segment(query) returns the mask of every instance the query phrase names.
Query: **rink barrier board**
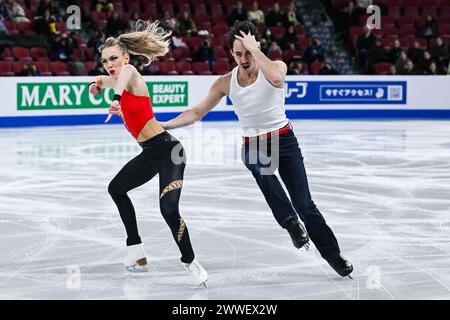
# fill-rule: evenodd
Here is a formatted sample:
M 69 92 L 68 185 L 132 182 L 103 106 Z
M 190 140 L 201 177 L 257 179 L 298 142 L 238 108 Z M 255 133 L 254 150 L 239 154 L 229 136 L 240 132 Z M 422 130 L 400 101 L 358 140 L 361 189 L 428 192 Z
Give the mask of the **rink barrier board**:
M 289 119 L 396 119 L 450 119 L 450 77 L 445 76 L 409 77 L 363 76 L 287 76 L 285 83 L 285 109 Z M 89 96 L 87 87 L 92 77 L 2 77 L 0 81 L 3 93 L 0 111 L 0 127 L 12 127 L 103 124 L 114 90 L 105 88 L 99 96 Z M 203 99 L 217 76 L 153 76 L 145 77 L 152 99 L 154 110 L 158 120 L 165 121 L 175 117 L 181 112 L 194 105 Z M 231 101 L 226 97 L 203 119 L 207 121 L 222 121 L 237 120 Z M 121 119 L 113 116 L 112 123 L 120 123 Z
M 359 120 L 415 120 L 450 120 L 450 110 L 433 110 L 425 109 L 423 110 L 287 110 L 286 112 L 288 119 L 302 119 L 306 120 L 311 119 L 324 119 Z M 28 127 L 39 126 L 58 126 L 81 125 L 95 125 L 104 124 L 107 114 L 93 114 L 91 115 L 42 116 L 4 117 L 0 117 L 0 128 Z M 237 121 L 237 115 L 232 111 L 218 111 L 211 112 L 202 119 L 202 121 Z M 166 121 L 176 117 L 179 113 L 164 112 L 154 114 L 159 121 Z M 113 124 L 122 123 L 121 119 L 117 117 L 113 117 L 108 124 Z

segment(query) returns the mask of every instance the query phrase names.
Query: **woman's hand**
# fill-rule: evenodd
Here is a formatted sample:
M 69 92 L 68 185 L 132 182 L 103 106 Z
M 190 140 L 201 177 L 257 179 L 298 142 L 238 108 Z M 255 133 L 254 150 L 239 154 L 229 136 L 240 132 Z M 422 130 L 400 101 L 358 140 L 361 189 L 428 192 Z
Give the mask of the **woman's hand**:
M 103 80 L 100 78 L 98 78 L 95 83 L 91 83 L 89 86 L 89 93 L 93 95 L 99 94 L 101 93 L 101 89 L 103 84 Z
M 119 114 L 117 115 L 121 116 L 121 107 L 118 101 L 116 100 L 114 100 L 111 104 L 109 108 L 109 114 L 104 123 L 108 123 L 114 114 Z

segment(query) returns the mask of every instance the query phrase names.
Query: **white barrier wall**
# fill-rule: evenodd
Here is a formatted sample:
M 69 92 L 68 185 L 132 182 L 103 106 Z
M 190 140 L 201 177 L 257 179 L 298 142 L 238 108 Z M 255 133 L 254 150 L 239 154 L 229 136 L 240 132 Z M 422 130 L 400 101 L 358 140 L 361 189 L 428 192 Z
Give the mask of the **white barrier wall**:
M 448 118 L 450 114 L 450 76 L 415 76 L 411 77 L 391 76 L 287 76 L 286 81 L 286 110 L 290 118 L 334 118 L 338 117 L 351 118 L 391 117 Z M 103 90 L 102 94 L 94 97 L 89 95 L 87 86 L 93 77 L 1 77 L 0 84 L 2 91 L 2 101 L 0 109 L 0 126 L 77 124 L 100 123 L 101 116 L 105 115 L 113 94 L 113 89 Z M 195 104 L 205 96 L 217 76 L 151 76 L 146 78 L 155 112 L 158 118 L 169 118 Z M 213 120 L 235 119 L 232 104 L 225 97 L 206 119 Z

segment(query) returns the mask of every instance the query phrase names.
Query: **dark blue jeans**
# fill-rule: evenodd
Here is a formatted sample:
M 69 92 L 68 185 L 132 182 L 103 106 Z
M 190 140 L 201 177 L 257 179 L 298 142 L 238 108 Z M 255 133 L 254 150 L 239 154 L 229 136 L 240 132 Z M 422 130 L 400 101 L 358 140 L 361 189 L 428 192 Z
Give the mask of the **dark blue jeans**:
M 244 143 L 242 149 L 243 162 L 253 175 L 276 219 L 280 226 L 284 228 L 289 220 L 299 217 L 304 223 L 310 238 L 324 259 L 329 258 L 340 253 L 338 242 L 329 226 L 311 198 L 302 154 L 295 136 L 292 131 L 268 140 L 261 140 L 257 143 Z M 276 168 L 289 193 L 291 200 L 290 202 L 280 182 L 274 173 Z

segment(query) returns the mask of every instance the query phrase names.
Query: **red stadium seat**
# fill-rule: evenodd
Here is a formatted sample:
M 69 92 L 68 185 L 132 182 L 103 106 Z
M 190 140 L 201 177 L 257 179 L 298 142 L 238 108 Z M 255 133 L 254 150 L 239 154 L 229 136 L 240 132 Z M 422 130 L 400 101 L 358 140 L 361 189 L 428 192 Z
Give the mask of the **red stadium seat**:
M 147 13 L 151 14 L 155 16 L 158 16 L 158 11 L 156 3 L 150 2 L 146 3 L 145 2 L 144 8 L 144 12 Z
M 228 34 L 229 28 L 228 30 L 228 25 L 225 23 L 221 23 L 213 26 L 213 33 L 217 36 L 225 34 Z
M 203 37 L 199 36 L 195 36 L 189 39 L 189 47 L 195 51 L 196 50 L 201 47 L 202 44 L 204 40 Z
M 178 61 L 183 60 L 190 59 L 189 54 L 189 49 L 184 47 L 178 47 L 173 50 L 172 53 L 173 58 Z
M 16 24 L 17 29 L 19 32 L 29 36 L 33 36 L 36 34 L 32 27 L 31 23 L 27 22 L 21 22 Z
M 72 55 L 73 60 L 78 61 L 84 61 L 85 59 L 84 51 L 79 48 L 74 48 L 73 51 L 73 57 Z
M 67 64 L 59 61 L 53 61 L 49 63 L 49 68 L 53 75 L 60 76 L 69 76 L 70 74 L 69 69 Z
M 438 5 L 438 1 L 440 0 L 422 0 L 422 7 L 437 7 Z M 441 0 L 441 4 L 442 2 L 442 0 Z
M 5 61 L 14 61 L 14 59 L 11 53 L 11 50 L 8 48 L 4 48 L 2 55 L 2 60 Z
M 200 24 L 205 23 L 205 22 L 210 24 L 211 20 L 209 15 L 207 14 L 196 14 L 193 16 L 193 20 L 194 20 L 196 24 Z
M 284 50 L 283 53 L 283 60 L 287 63 L 289 63 L 293 58 L 297 59 L 301 58 L 301 50 Z
M 375 65 L 375 73 L 378 75 L 386 75 L 388 72 L 391 65 L 392 64 L 388 63 L 381 62 L 376 64 Z
M 399 36 L 401 37 L 405 37 L 414 38 L 415 36 L 416 31 L 414 27 L 406 26 L 400 26 L 399 32 Z
M 399 18 L 400 16 L 400 7 L 389 7 L 388 10 L 388 15 L 393 18 Z
M 190 3 L 194 6 L 202 4 L 204 5 L 205 4 L 205 0 L 191 0 Z
M 405 7 L 403 8 L 404 12 L 404 15 L 407 16 L 415 17 L 419 16 L 418 7 Z
M 32 56 L 31 58 L 30 52 L 27 48 L 19 47 L 13 47 L 11 51 L 12 52 L 12 56 L 16 58 L 17 60 L 24 59 L 26 60 L 27 59 L 30 61 L 32 61 Z
M 212 72 L 210 71 L 208 63 L 204 62 L 194 62 L 192 65 L 192 70 L 198 75 L 212 75 Z
M 13 71 L 12 70 L 11 66 L 11 62 L 7 61 L 0 61 L 0 76 L 13 76 L 15 75 Z
M 192 13 L 189 3 L 178 3 L 178 1 L 176 2 L 177 4 L 177 11 L 180 15 L 181 14 L 184 12 L 189 12 L 191 15 Z
M 45 61 L 49 61 L 48 53 L 46 49 L 41 47 L 33 47 L 30 49 L 30 53 L 32 57 L 36 60 Z
M 176 63 L 176 68 L 179 74 L 188 75 L 193 75 L 194 73 L 192 70 L 190 62 L 186 61 L 180 61 Z
M 414 6 L 418 7 L 422 5 L 422 0 L 403 0 L 403 6 Z
M 224 14 L 223 12 L 222 5 L 218 4 L 210 6 L 211 15 L 212 17 L 216 16 L 220 16 Z
M 438 26 L 440 36 L 446 36 L 450 35 L 450 24 L 443 24 Z
M 217 75 L 222 75 L 228 73 L 230 70 L 230 66 L 228 62 L 229 61 L 217 61 L 212 64 L 212 72 Z
M 208 14 L 207 10 L 206 5 L 202 4 L 199 4 L 194 6 L 194 11 L 195 15 L 204 14 Z
M 49 69 L 49 65 L 48 62 L 44 61 L 37 61 L 33 63 L 36 67 L 38 71 L 40 71 L 43 76 L 51 76 L 52 74 Z
M 274 26 L 269 28 L 271 32 L 271 34 L 275 40 L 280 40 L 283 36 L 285 32 L 285 28 L 281 26 Z
M 436 17 L 437 15 L 437 8 L 435 7 L 423 7 L 422 10 L 422 15 L 426 16 L 426 15 L 430 14 L 431 16 Z
M 95 66 L 98 63 L 95 61 L 86 61 L 85 63 L 85 67 L 87 71 L 88 72 L 92 70 Z
M 311 71 L 310 73 L 314 75 L 317 75 L 320 69 L 322 68 L 323 64 L 324 63 L 319 62 L 315 62 L 311 64 L 310 71 Z
M 161 5 L 161 10 L 164 14 L 168 10 L 171 15 L 174 15 L 174 11 L 173 4 L 171 3 L 167 3 L 167 2 Z
M 271 60 L 281 60 L 282 56 L 282 53 L 278 51 L 272 51 L 268 53 L 268 58 Z
M 176 71 L 176 67 L 174 62 L 172 61 L 160 61 L 159 68 L 160 68 L 160 72 L 165 75 L 176 75 L 179 73 Z
M 13 72 L 16 74 L 14 75 L 19 75 L 19 74 L 28 63 L 23 61 L 16 61 L 18 62 L 14 62 L 12 68 L 13 66 Z
M 215 47 L 214 50 L 214 57 L 216 61 L 229 61 L 230 56 L 229 52 L 224 49 L 223 49 L 220 47 Z

